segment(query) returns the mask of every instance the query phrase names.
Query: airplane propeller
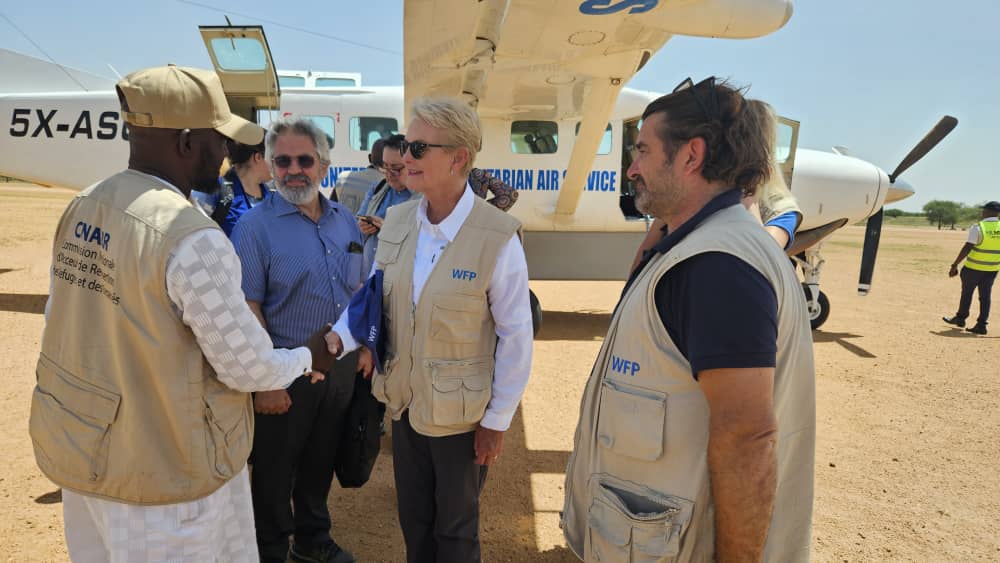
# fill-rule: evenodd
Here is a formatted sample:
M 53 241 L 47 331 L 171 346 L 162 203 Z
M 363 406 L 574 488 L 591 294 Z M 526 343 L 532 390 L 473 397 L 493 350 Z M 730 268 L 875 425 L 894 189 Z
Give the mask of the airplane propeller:
M 884 215 L 884 208 L 880 208 L 877 213 L 870 216 L 867 222 L 862 257 L 858 289 L 859 295 L 867 295 L 870 290 Z M 903 159 L 892 173 L 888 176 L 890 183 L 894 183 L 899 176 L 928 153 L 957 126 L 958 120 L 951 116 L 945 115 L 931 130 Z

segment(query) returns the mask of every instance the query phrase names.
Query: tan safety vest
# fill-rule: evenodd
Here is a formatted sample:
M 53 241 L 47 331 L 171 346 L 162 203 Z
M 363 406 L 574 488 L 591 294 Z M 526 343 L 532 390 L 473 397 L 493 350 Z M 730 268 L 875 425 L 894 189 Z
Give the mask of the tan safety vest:
M 30 431 L 38 466 L 56 484 L 89 495 L 132 504 L 167 504 L 195 500 L 214 492 L 245 466 L 252 442 L 252 409 L 249 394 L 235 391 L 221 384 L 204 358 L 191 330 L 184 324 L 166 291 L 166 261 L 179 240 L 196 230 L 219 227 L 174 190 L 144 174 L 124 170 L 74 197 L 58 224 L 53 251 L 53 285 L 37 370 L 37 384 L 32 397 Z
M 383 306 L 387 337 L 385 373 L 373 377 L 373 395 L 386 405 L 394 420 L 399 420 L 403 412 L 409 409 L 409 421 L 415 431 L 433 438 L 472 431 L 482 418 L 491 398 L 497 336 L 486 293 L 499 253 L 519 228 L 518 221 L 476 197 L 470 213 L 455 237 L 438 259 L 415 306 L 413 302 L 413 274 L 419 226 L 416 216 L 419 201 L 409 201 L 389 208 L 379 239 L 375 260 L 378 268 L 384 269 Z
M 666 254 L 655 257 L 641 272 L 619 304 L 583 395 L 580 417 L 567 470 L 562 524 L 569 547 L 585 561 L 712 561 L 714 557 L 714 512 L 707 458 L 709 407 L 689 364 L 668 335 L 653 302 L 656 284 L 673 266 L 692 256 L 707 252 L 733 253 L 756 269 L 773 285 L 778 301 L 778 337 L 773 404 L 778 426 L 777 451 L 777 490 L 764 561 L 806 561 L 809 556 L 813 491 L 813 471 L 815 428 L 815 385 L 811 335 L 802 289 L 785 256 L 759 224 L 739 204 L 713 214 Z

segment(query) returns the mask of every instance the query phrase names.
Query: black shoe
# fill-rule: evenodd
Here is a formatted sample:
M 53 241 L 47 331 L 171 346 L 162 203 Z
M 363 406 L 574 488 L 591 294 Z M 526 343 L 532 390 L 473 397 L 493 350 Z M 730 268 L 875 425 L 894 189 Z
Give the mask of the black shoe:
M 946 317 L 942 317 L 942 320 L 947 323 L 955 326 L 960 328 L 965 327 L 965 319 L 961 319 L 956 316 L 950 318 Z
M 966 331 L 972 333 L 980 335 L 987 335 L 987 329 L 985 324 L 976 324 L 975 326 L 966 329 Z
M 328 543 L 317 545 L 319 546 L 304 546 L 294 542 L 291 547 L 290 554 L 291 560 L 302 563 L 355 563 L 355 557 L 348 551 L 344 550 L 331 539 Z

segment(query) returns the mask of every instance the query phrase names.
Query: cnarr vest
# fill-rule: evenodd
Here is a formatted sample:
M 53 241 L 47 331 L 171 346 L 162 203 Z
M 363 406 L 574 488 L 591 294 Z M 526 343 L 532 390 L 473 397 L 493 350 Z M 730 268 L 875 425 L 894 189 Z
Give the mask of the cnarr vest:
M 205 497 L 219 488 L 244 467 L 252 441 L 252 407 L 249 394 L 235 391 L 221 384 L 204 358 L 191 330 L 184 324 L 166 291 L 166 261 L 181 238 L 197 230 L 219 227 L 174 190 L 140 172 L 123 171 L 87 189 L 72 200 L 59 222 L 54 243 L 53 283 L 31 408 L 30 431 L 38 466 L 56 484 L 81 493 L 120 502 L 145 505 L 178 503 Z
M 710 251 L 735 255 L 759 271 L 773 286 L 778 302 L 778 337 L 774 389 L 774 406 L 777 423 L 777 488 L 764 561 L 806 561 L 809 557 L 812 506 L 815 427 L 815 389 L 811 334 L 800 284 L 782 251 L 740 204 L 716 212 L 667 253 L 653 257 L 626 292 L 614 314 L 607 335 L 584 392 L 573 452 L 567 466 L 562 526 L 570 549 L 587 561 L 714 561 L 714 511 L 707 459 L 709 408 L 691 368 L 664 328 L 655 305 L 655 285 L 671 268 L 689 257 Z
M 497 336 L 486 293 L 499 253 L 519 228 L 518 221 L 476 197 L 471 211 L 453 240 L 438 258 L 415 306 L 412 296 L 414 263 L 420 226 L 416 216 L 419 201 L 412 200 L 389 208 L 379 239 L 375 260 L 378 268 L 384 270 L 383 309 L 387 338 L 385 374 L 375 374 L 372 386 L 375 397 L 386 405 L 393 419 L 397 420 L 409 409 L 409 423 L 420 434 L 436 437 L 458 434 L 474 430 L 482 418 L 491 398 Z
M 1000 271 L 1000 221 L 981 221 L 979 225 L 983 238 L 982 242 L 971 249 L 966 259 L 965 267 L 979 271 Z

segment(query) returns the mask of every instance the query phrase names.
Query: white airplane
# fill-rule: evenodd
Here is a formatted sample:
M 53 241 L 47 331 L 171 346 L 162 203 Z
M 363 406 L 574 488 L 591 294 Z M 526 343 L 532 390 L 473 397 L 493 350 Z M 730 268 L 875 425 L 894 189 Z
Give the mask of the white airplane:
M 625 83 L 674 35 L 732 38 L 756 38 L 781 28 L 792 14 L 792 0 L 552 0 L 542 3 L 529 0 L 406 0 L 404 14 L 405 87 L 364 87 L 359 74 L 276 71 L 262 27 L 251 26 L 200 27 L 201 33 L 234 112 L 264 124 L 279 114 L 307 114 L 334 139 L 329 176 L 322 183 L 330 190 L 341 172 L 361 169 L 373 140 L 400 130 L 409 100 L 426 95 L 459 95 L 477 108 L 484 127 L 483 149 L 476 164 L 519 190 L 520 198 L 511 211 L 522 223 L 531 279 L 623 279 L 650 221 L 635 211 L 628 177 L 629 145 L 638 129 L 644 107 L 661 94 L 624 88 Z M 0 70 L 6 78 L 0 97 L 0 116 L 7 116 L 10 125 L 0 130 L 0 174 L 44 184 L 80 189 L 119 170 L 127 160 L 127 131 L 120 117 L 113 81 L 13 52 L 0 50 Z M 777 158 L 804 215 L 791 255 L 801 269 L 813 327 L 823 324 L 829 313 L 829 301 L 819 287 L 822 241 L 840 227 L 869 218 L 859 290 L 864 295 L 870 286 L 884 205 L 913 195 L 912 187 L 896 178 L 953 129 L 955 120 L 946 116 L 891 174 L 842 150 L 831 153 L 797 148 L 798 122 L 780 118 Z M 532 295 L 537 320 L 541 309 Z

